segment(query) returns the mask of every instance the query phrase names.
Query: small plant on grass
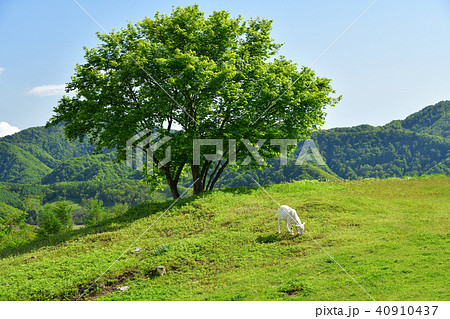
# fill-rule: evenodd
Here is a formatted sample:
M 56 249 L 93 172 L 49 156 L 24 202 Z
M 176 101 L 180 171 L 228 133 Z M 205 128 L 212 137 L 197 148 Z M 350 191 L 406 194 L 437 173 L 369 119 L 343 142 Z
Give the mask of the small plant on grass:
M 110 217 L 114 218 L 117 217 L 124 215 L 128 210 L 128 204 L 124 203 L 117 203 L 110 209 L 109 213 Z
M 158 247 L 153 251 L 153 253 L 156 257 L 157 256 L 161 255 L 165 253 L 170 250 L 170 245 L 162 245 Z

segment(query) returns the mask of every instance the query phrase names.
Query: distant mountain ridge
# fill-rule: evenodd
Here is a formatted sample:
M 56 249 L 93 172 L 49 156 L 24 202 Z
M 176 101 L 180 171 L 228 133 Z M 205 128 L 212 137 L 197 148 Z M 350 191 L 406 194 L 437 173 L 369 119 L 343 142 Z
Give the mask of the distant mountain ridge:
M 217 186 L 250 186 L 254 177 L 262 183 L 279 183 L 285 181 L 301 179 L 331 179 L 340 177 L 350 179 L 369 177 L 398 177 L 406 175 L 439 174 L 450 175 L 450 101 L 443 101 L 434 105 L 428 106 L 402 120 L 395 120 L 383 126 L 377 127 L 366 125 L 344 128 L 337 128 L 315 132 L 312 137 L 329 167 L 319 167 L 313 163 L 295 168 L 291 161 L 286 167 L 279 166 L 276 160 L 268 160 L 273 165 L 262 170 L 244 173 L 228 170 L 219 181 Z M 141 175 L 122 164 L 114 163 L 114 154 L 100 155 L 91 155 L 94 149 L 91 144 L 79 142 L 68 142 L 65 138 L 62 124 L 51 128 L 37 127 L 29 128 L 12 135 L 0 138 L 0 182 L 47 184 L 62 182 L 83 181 L 93 180 L 102 181 L 122 179 L 139 179 Z
M 383 126 L 375 127 L 368 125 L 362 125 L 346 128 L 337 128 L 316 132 L 312 136 L 317 143 L 320 151 L 331 170 L 343 178 L 352 179 L 370 177 L 384 178 L 389 177 L 400 177 L 406 175 L 439 174 L 450 175 L 450 139 L 449 135 L 450 125 L 450 101 L 443 101 L 434 105 L 428 106 L 402 120 L 395 120 Z
M 417 112 L 412 114 L 405 119 L 400 121 L 401 126 L 406 129 L 419 133 L 423 133 L 431 135 L 441 136 L 445 138 L 450 138 L 450 101 L 442 101 L 436 104 L 428 106 L 421 110 Z
M 67 181 L 105 180 L 127 178 L 138 179 L 136 172 L 123 165 L 114 162 L 114 156 L 108 155 L 91 155 L 95 146 L 76 141 L 69 143 L 65 138 L 62 124 L 51 128 L 37 127 L 29 128 L 12 135 L 0 138 L 0 182 L 19 183 L 53 183 Z

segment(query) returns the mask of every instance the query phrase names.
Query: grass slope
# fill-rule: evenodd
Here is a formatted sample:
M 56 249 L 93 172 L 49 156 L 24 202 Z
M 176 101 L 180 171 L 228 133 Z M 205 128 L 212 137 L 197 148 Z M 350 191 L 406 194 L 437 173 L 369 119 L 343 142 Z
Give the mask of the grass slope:
M 328 257 L 308 235 L 290 237 L 284 228 L 282 234 L 277 234 L 276 205 L 266 193 L 257 188 L 240 188 L 216 191 L 200 196 L 180 200 L 159 220 L 150 227 L 172 202 L 145 204 L 130 209 L 129 214 L 118 219 L 110 220 L 96 227 L 79 229 L 63 236 L 0 251 L 0 300 L 74 300 L 129 247 L 142 249 L 136 252 L 130 251 L 122 256 L 82 299 L 103 300 L 369 300 L 368 296 Z M 443 177 L 427 178 L 325 182 L 306 181 L 270 186 L 265 189 L 276 201 L 296 208 L 310 236 L 328 251 L 376 300 L 446 300 L 450 298 L 449 285 L 449 235 L 450 179 Z M 154 269 L 161 264 L 167 268 L 167 276 L 154 276 Z M 125 285 L 131 287 L 125 292 L 118 291 L 117 287 Z M 147 230 L 137 243 L 132 243 Z

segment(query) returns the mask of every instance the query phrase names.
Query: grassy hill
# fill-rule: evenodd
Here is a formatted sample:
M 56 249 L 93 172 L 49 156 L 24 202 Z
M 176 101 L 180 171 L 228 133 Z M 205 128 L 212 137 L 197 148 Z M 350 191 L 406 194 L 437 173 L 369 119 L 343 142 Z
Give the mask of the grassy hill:
M 369 296 L 356 285 L 324 252 L 317 244 L 321 245 L 375 300 L 446 300 L 450 298 L 449 285 L 449 237 L 450 177 L 324 182 L 305 181 L 270 186 L 265 189 L 278 203 L 286 204 L 296 209 L 302 221 L 306 222 L 306 235 L 289 236 L 284 227 L 282 234 L 277 233 L 276 204 L 265 192 L 257 188 L 241 188 L 218 190 L 198 196 L 179 200 L 170 209 L 171 201 L 135 206 L 124 216 L 106 221 L 96 227 L 86 227 L 61 236 L 0 250 L 0 300 L 74 300 L 115 261 L 119 259 L 82 299 L 97 300 L 370 300 Z M 154 275 L 156 266 L 165 266 L 168 274 L 160 277 Z M 118 286 L 129 286 L 125 292 L 117 291 Z

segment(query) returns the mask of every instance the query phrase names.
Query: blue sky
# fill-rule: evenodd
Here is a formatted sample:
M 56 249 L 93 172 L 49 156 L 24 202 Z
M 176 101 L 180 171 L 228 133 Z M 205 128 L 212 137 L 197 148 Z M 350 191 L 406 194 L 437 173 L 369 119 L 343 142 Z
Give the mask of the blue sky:
M 382 125 L 394 119 L 400 119 L 428 105 L 444 100 L 450 100 L 450 0 L 380 0 L 312 67 L 318 75 L 333 79 L 332 85 L 344 99 L 333 109 L 328 110 L 326 128 L 363 124 Z M 103 31 L 77 5 L 73 0 L 0 0 L 0 134 L 12 131 L 11 126 L 20 129 L 44 125 L 51 116 L 53 108 L 61 97 L 64 84 L 69 81 L 76 63 L 83 63 L 83 46 L 94 47 L 98 42 L 94 32 Z M 374 0 L 259 1 L 247 0 L 205 1 L 77 0 L 107 31 L 125 26 L 127 21 L 138 22 L 145 16 L 153 17 L 156 11 L 170 14 L 172 6 L 183 6 L 198 3 L 202 11 L 208 14 L 215 10 L 228 10 L 233 17 L 239 14 L 246 18 L 259 16 L 274 20 L 272 36 L 278 43 L 284 43 L 281 53 L 300 65 L 310 66 Z

